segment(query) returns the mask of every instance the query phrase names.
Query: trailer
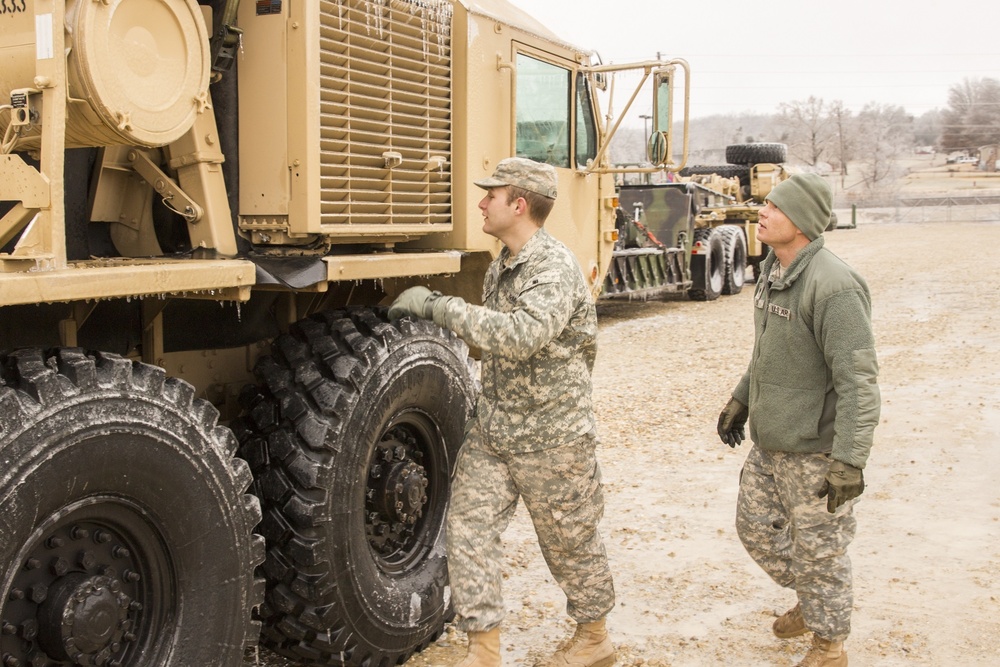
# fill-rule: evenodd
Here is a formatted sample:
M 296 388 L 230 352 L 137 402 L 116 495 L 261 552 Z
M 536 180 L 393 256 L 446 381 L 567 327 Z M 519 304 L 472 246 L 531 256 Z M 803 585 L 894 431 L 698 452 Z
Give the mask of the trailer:
M 755 273 L 769 250 L 756 236 L 758 213 L 771 189 L 791 173 L 783 163 L 786 156 L 785 144 L 733 144 L 726 149 L 728 165 L 684 167 L 664 180 L 656 182 L 646 175 L 623 178 L 619 186 L 620 205 L 616 218 L 619 234 L 603 290 L 602 298 L 648 298 L 667 293 L 685 293 L 691 300 L 708 301 L 740 292 L 748 277 L 747 269 Z

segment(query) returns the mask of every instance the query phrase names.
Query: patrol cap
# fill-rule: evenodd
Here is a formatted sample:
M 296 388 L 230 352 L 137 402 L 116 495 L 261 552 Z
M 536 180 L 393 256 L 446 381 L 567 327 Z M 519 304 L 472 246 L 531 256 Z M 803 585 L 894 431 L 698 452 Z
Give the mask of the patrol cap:
M 500 161 L 491 177 L 484 180 L 476 181 L 475 185 L 485 189 L 498 187 L 513 186 L 553 199 L 557 197 L 557 175 L 555 169 L 550 165 L 519 157 L 511 157 Z

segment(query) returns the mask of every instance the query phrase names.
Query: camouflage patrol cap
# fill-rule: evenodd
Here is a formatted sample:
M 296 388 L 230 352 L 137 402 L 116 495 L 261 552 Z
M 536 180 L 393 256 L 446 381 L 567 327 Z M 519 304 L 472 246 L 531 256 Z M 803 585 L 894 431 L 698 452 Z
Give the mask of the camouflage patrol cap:
M 491 177 L 484 180 L 476 181 L 475 185 L 485 189 L 508 186 L 514 186 L 553 199 L 557 197 L 557 175 L 555 169 L 550 165 L 519 157 L 511 157 L 500 161 Z

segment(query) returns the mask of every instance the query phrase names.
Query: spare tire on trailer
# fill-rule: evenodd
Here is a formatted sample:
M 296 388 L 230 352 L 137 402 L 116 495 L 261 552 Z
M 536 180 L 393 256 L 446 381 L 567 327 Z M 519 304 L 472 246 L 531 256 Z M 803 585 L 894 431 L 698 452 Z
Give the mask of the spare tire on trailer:
M 31 348 L 0 356 L 0 503 L 4 509 L 0 525 L 0 612 L 3 628 L 0 643 L 3 665 L 144 665 L 168 667 L 241 664 L 246 646 L 257 643 L 259 625 L 252 616 L 263 595 L 263 581 L 255 579 L 254 570 L 263 560 L 264 542 L 252 532 L 261 515 L 256 498 L 244 493 L 252 478 L 246 462 L 233 458 L 238 443 L 230 431 L 217 423 L 218 411 L 207 402 L 195 399 L 192 385 L 165 376 L 164 370 L 114 355 L 65 348 L 46 353 Z
M 782 143 L 748 143 L 730 145 L 726 147 L 726 159 L 728 163 L 736 165 L 745 165 L 750 166 L 762 163 L 784 163 L 787 158 L 787 145 Z
M 245 411 L 234 427 L 242 443 L 240 452 L 250 461 L 264 513 L 261 530 L 267 541 L 265 602 L 261 610 L 263 643 L 279 653 L 302 663 L 351 666 L 400 664 L 439 636 L 450 613 L 444 541 L 444 521 L 453 469 L 477 390 L 467 346 L 452 333 L 425 322 L 406 318 L 393 325 L 386 321 L 384 311 L 356 310 L 318 313 L 295 324 L 272 344 L 273 356 L 261 358 L 254 369 L 261 386 L 249 386 L 240 397 Z

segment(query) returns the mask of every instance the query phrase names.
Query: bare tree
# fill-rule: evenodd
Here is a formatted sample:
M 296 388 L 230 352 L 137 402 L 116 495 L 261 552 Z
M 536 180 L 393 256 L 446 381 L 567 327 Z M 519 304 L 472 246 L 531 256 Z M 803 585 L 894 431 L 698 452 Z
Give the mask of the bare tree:
M 950 107 L 942 113 L 942 131 L 939 143 L 943 151 L 973 151 L 984 145 L 1000 142 L 1000 81 L 992 78 L 965 78 L 963 82 L 950 88 L 948 102 Z
M 937 144 L 942 131 L 942 111 L 938 109 L 934 109 L 926 112 L 915 119 L 914 130 L 914 140 L 918 146 L 932 146 Z
M 855 126 L 853 120 L 853 113 L 844 104 L 842 100 L 836 100 L 830 104 L 828 114 L 833 133 L 832 141 L 841 178 L 841 187 L 843 187 L 845 178 L 848 173 L 848 162 L 854 157 L 855 139 Z
M 913 137 L 912 120 L 901 106 L 868 103 L 858 115 L 859 143 L 865 146 L 865 150 L 859 152 L 861 174 L 867 191 L 876 191 L 895 174 L 897 157 L 911 146 Z
M 825 111 L 824 99 L 811 96 L 806 100 L 780 104 L 779 109 L 783 123 L 787 126 L 789 149 L 791 153 L 806 163 L 814 166 L 822 160 L 832 136 L 830 118 Z

